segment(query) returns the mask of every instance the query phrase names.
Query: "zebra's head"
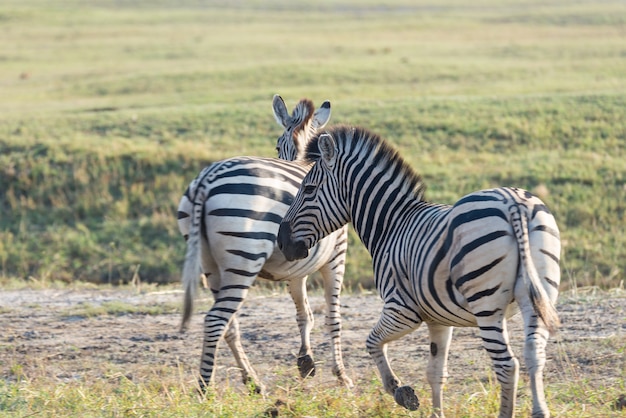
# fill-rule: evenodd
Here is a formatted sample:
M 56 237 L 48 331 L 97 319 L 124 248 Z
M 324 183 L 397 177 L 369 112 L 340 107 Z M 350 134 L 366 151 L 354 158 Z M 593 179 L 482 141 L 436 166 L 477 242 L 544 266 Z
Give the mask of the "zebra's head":
M 307 257 L 309 249 L 326 236 L 339 229 L 350 221 L 348 206 L 345 195 L 339 186 L 337 173 L 338 169 L 337 158 L 338 150 L 335 140 L 330 134 L 325 133 L 320 135 L 318 141 L 309 145 L 308 155 L 312 154 L 311 149 L 317 145 L 319 158 L 305 177 L 289 209 L 283 219 L 280 226 L 277 241 L 279 247 L 287 259 L 291 261 Z
M 331 114 L 331 110 L 330 101 L 325 101 L 316 111 L 312 101 L 308 99 L 302 99 L 296 106 L 290 116 L 283 100 L 280 95 L 276 94 L 273 99 L 273 110 L 274 116 L 279 125 L 284 128 L 283 134 L 278 138 L 276 148 L 278 154 L 278 158 L 292 161 L 302 159 L 307 145 L 310 139 L 315 135 L 317 131 L 325 126 L 329 121 Z
M 331 108 L 330 101 L 325 101 L 316 111 L 311 99 L 301 99 L 290 116 L 283 99 L 277 93 L 273 99 L 273 111 L 276 121 L 284 128 L 284 132 L 278 139 L 276 148 L 279 158 L 292 161 L 303 158 L 308 143 L 315 134 L 328 123 L 331 115 Z M 193 209 L 193 204 L 191 200 L 191 193 L 195 193 L 198 177 L 190 185 L 180 201 L 178 209 L 178 225 L 181 234 L 187 241 L 191 227 L 190 215 Z

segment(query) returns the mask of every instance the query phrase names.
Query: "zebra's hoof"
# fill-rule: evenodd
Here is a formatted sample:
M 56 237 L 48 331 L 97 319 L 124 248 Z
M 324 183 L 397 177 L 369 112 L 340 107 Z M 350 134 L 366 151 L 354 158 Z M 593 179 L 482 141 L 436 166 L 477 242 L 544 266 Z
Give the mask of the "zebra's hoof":
M 252 394 L 261 395 L 263 396 L 265 394 L 265 390 L 264 386 L 259 383 L 249 382 L 248 387 L 251 395 Z
M 403 386 L 397 388 L 394 393 L 394 398 L 397 404 L 409 410 L 414 411 L 419 408 L 420 403 L 413 389 L 409 386 Z
M 338 376 L 338 379 L 340 383 L 341 384 L 345 387 L 349 389 L 351 389 L 355 386 L 354 385 L 352 381 L 349 377 L 344 374 Z
M 313 359 L 310 355 L 305 355 L 297 359 L 297 363 L 300 374 L 302 378 L 310 377 L 315 376 L 315 367 Z
M 250 377 L 244 377 L 243 380 L 244 385 L 246 385 L 248 389 L 250 395 L 264 395 L 265 393 L 265 388 L 257 379 Z
M 200 378 L 198 381 L 198 386 L 197 384 L 196 390 L 197 394 L 203 399 L 207 400 L 211 398 L 214 394 L 214 392 L 212 386 L 205 381 L 204 379 Z

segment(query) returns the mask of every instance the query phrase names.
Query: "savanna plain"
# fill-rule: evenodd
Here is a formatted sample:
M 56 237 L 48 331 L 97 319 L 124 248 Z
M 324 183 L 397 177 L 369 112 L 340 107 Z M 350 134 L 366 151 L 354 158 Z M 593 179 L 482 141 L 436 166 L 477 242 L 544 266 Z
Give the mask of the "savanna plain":
M 0 416 L 260 416 L 389 417 L 430 415 L 430 393 L 425 376 L 428 342 L 425 328 L 391 345 L 389 353 L 398 375 L 414 387 L 423 405 L 417 412 L 404 411 L 384 392 L 363 343 L 380 312 L 380 300 L 372 289 L 372 262 L 356 236 L 351 234 L 342 304 L 344 356 L 355 389 L 338 388 L 330 370 L 319 277 L 309 279 L 317 325 L 312 338 L 319 374 L 301 381 L 295 366 L 298 341 L 293 305 L 282 285 L 259 281 L 240 314 L 245 349 L 268 388 L 266 397 L 249 394 L 226 347 L 221 348 L 214 390 L 203 397 L 195 391 L 202 333 L 202 312 L 210 308 L 210 297 L 202 295 L 188 333 L 178 334 L 182 298 L 178 283 L 185 251 L 176 223 L 176 205 L 189 182 L 210 162 L 234 155 L 274 156 L 275 139 L 281 132 L 271 113 L 271 97 L 278 92 L 291 109 L 301 97 L 332 101 L 332 122 L 361 125 L 387 138 L 426 180 L 428 200 L 450 204 L 469 191 L 501 185 L 523 187 L 542 197 L 556 217 L 562 237 L 562 294 L 558 306 L 563 325 L 548 345 L 547 398 L 553 417 L 617 417 L 626 414 L 617 401 L 626 390 L 626 6 L 620 1 L 368 1 L 256 1 L 4 0 L 0 8 Z M 447 417 L 496 416 L 499 388 L 475 330 L 457 329 L 453 340 L 445 399 Z M 530 393 L 522 365 L 517 414 L 529 415 Z M 521 358 L 522 336 L 519 317 L 510 325 L 514 350 Z

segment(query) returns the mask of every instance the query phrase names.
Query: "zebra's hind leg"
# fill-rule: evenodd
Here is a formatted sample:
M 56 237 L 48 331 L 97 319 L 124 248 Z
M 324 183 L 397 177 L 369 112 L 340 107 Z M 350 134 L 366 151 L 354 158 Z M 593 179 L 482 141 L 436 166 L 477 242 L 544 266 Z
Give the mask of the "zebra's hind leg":
M 528 373 L 529 373 L 533 404 L 532 413 L 532 418 L 548 418 L 550 414 L 545 398 L 543 379 L 543 372 L 546 360 L 546 354 L 545 350 L 549 336 L 549 332 L 533 310 L 530 302 L 527 297 L 526 304 L 523 298 L 520 302 L 524 325 L 525 339 L 524 354 L 525 362 Z
M 501 393 L 499 418 L 504 418 L 513 417 L 516 403 L 516 397 L 519 373 L 519 363 L 511 349 L 504 315 L 498 311 L 490 316 L 477 317 L 477 320 L 483 342 L 483 346 L 491 358 L 496 375 L 501 387 Z
M 228 345 L 238 365 L 241 370 L 243 383 L 251 386 L 256 393 L 263 393 L 264 389 L 242 346 L 237 316 L 233 315 L 230 322 L 226 327 L 224 338 Z M 214 299 L 217 299 L 219 291 L 212 287 L 211 289 Z M 207 274 L 202 276 L 213 278 L 212 282 L 215 282 L 216 275 Z M 215 353 L 214 362 L 217 360 L 217 353 Z M 213 283 L 214 285 L 219 286 L 219 283 Z
M 250 386 L 253 391 L 260 394 L 264 393 L 265 389 L 258 377 L 243 349 L 241 342 L 238 321 L 236 315 L 231 318 L 231 322 L 227 325 L 226 332 L 224 337 L 233 354 L 238 365 L 241 370 L 243 383 Z
M 204 332 L 203 347 L 201 359 L 199 384 L 202 390 L 211 384 L 216 360 L 217 348 L 220 338 L 225 335 L 226 330 L 230 323 L 233 316 L 239 309 L 243 302 L 254 279 L 246 278 L 248 280 L 231 280 L 228 278 L 234 276 L 221 274 L 221 286 L 219 291 L 215 296 L 215 302 L 204 318 Z
M 303 378 L 315 375 L 315 367 L 313 359 L 310 341 L 310 334 L 314 324 L 314 317 L 307 298 L 306 285 L 307 276 L 296 279 L 292 279 L 289 283 L 289 291 L 294 303 L 296 307 L 296 318 L 301 337 L 301 346 L 298 354 L 297 363 L 300 374 Z
M 430 338 L 430 355 L 427 370 L 427 377 L 432 393 L 433 413 L 431 418 L 444 418 L 443 401 L 443 389 L 448 377 L 447 364 L 449 350 L 453 328 L 449 326 L 440 325 L 429 322 L 428 326 Z
M 386 303 L 380 318 L 370 333 L 366 341 L 367 350 L 377 366 L 386 392 L 394 396 L 394 400 L 401 406 L 410 410 L 417 410 L 420 404 L 418 399 L 413 390 L 410 386 L 400 386 L 401 382 L 392 370 L 387 357 L 387 344 L 402 337 L 416 328 L 421 324 L 421 320 L 417 318 L 413 321 L 408 321 L 405 315 L 398 317 L 398 312 L 406 313 L 405 310 L 401 309 L 394 303 Z

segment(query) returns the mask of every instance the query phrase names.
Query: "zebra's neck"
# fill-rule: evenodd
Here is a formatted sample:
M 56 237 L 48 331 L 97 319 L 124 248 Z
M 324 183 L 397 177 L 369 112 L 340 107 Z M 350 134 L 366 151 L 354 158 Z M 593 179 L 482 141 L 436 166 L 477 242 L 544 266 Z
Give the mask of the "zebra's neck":
M 414 193 L 415 186 L 410 179 L 405 176 L 403 165 L 400 161 L 385 160 L 375 154 L 365 158 L 356 165 L 361 167 L 348 175 L 347 184 L 351 184 L 352 196 L 350 196 L 351 220 L 354 227 L 361 240 L 373 257 L 383 247 L 385 247 L 385 243 L 395 235 L 394 231 L 406 224 L 406 219 L 417 211 L 425 202 Z

